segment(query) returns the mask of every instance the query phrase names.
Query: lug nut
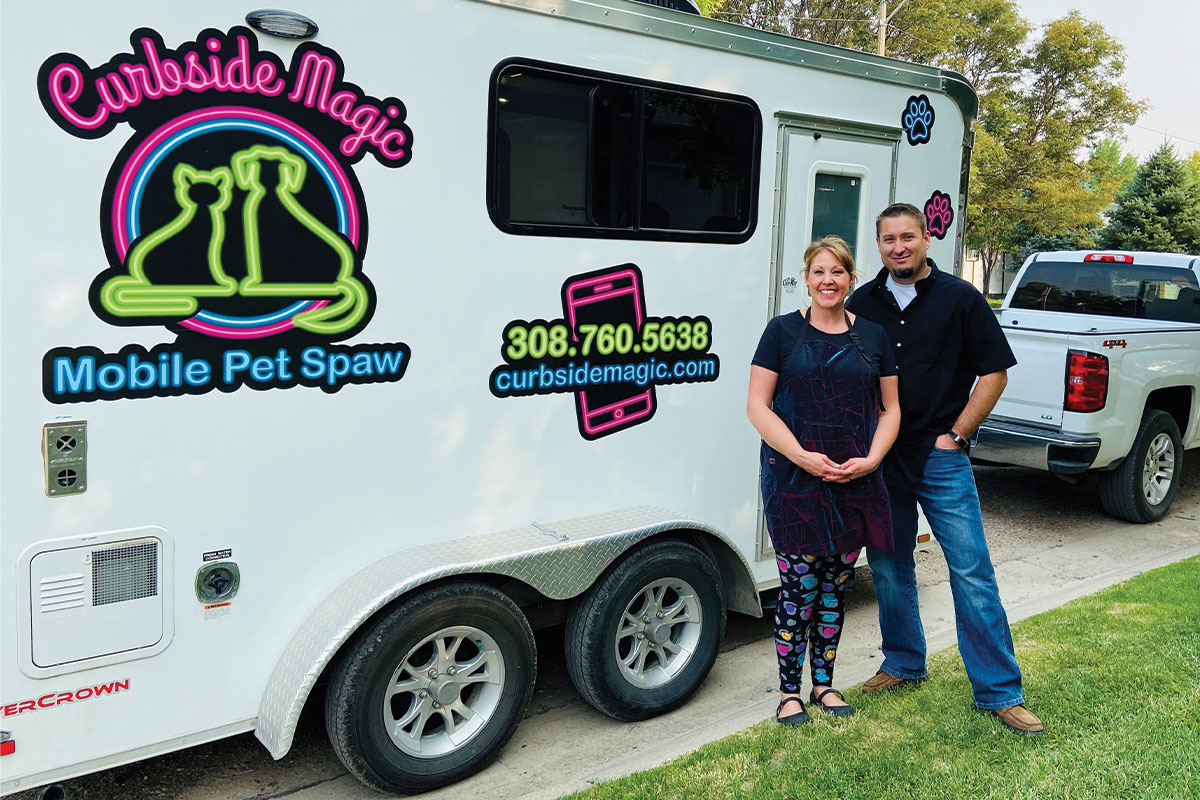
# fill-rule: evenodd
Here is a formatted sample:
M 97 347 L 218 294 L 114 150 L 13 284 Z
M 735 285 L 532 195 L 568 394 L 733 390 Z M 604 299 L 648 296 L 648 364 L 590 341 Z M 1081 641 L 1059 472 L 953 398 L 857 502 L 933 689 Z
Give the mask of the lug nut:
M 644 640 L 646 637 L 644 633 L 638 633 L 636 637 L 640 640 Z
M 436 701 L 432 702 L 432 707 L 435 709 L 439 709 L 442 707 L 441 706 L 440 702 Z
M 645 624 L 650 622 L 650 618 L 648 614 L 647 614 L 643 616 L 642 620 Z
M 456 667 L 452 666 L 447 669 L 447 674 L 451 676 L 456 675 L 458 671 Z
M 661 611 L 656 613 L 656 618 L 661 620 L 662 618 L 663 620 L 664 615 Z
M 430 678 L 435 678 L 439 675 L 436 668 L 430 668 L 427 673 Z
M 423 699 L 429 697 L 429 691 L 425 689 L 421 689 L 418 693 L 418 697 Z

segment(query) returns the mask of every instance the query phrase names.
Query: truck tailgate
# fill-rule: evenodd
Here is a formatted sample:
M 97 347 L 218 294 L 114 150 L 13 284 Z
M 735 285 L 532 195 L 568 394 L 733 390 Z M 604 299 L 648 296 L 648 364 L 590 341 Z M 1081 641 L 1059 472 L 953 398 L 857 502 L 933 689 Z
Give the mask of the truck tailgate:
M 1019 363 L 1008 371 L 1008 384 L 990 416 L 1021 421 L 1030 424 L 1058 429 L 1062 423 L 1065 380 L 1067 337 L 1046 332 L 1020 329 L 1011 325 L 1001 316 L 1000 321 L 1012 349 L 1018 355 Z

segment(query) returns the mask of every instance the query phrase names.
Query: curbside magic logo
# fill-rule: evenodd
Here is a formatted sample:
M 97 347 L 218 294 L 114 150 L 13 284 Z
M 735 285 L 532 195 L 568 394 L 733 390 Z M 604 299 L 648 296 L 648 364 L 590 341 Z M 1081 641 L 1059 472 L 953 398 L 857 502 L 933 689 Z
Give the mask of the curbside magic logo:
M 568 277 L 561 288 L 563 318 L 551 320 L 515 320 L 504 326 L 501 355 L 505 363 L 493 369 L 489 379 L 490 392 L 499 398 L 574 392 L 579 432 L 585 440 L 598 439 L 651 420 L 657 408 L 655 385 L 717 381 L 720 359 L 710 351 L 713 325 L 707 316 L 657 317 L 647 315 L 641 270 L 632 263 Z
M 135 131 L 112 165 L 101 194 L 101 236 L 108 266 L 93 279 L 89 294 L 92 310 L 105 322 L 120 326 L 164 325 L 178 336 L 175 343 L 147 349 L 132 344 L 113 355 L 88 346 L 54 348 L 43 357 L 43 394 L 55 403 L 229 391 L 245 386 L 261 389 L 308 385 L 334 392 L 346 384 L 400 380 L 411 355 L 405 343 L 335 345 L 365 329 L 375 309 L 375 290 L 363 269 L 367 248 L 367 207 L 353 167 L 369 153 L 379 165 L 396 168 L 412 159 L 412 137 L 403 103 L 397 98 L 376 99 L 344 79 L 344 65 L 338 53 L 313 42 L 300 44 L 287 67 L 274 53 L 260 51 L 253 31 L 240 25 L 224 33 L 210 28 L 172 51 L 155 30 L 138 29 L 130 37 L 131 49 L 94 68 L 70 53 L 49 57 L 38 73 L 38 92 L 47 114 L 64 131 L 83 140 L 101 138 L 125 122 Z

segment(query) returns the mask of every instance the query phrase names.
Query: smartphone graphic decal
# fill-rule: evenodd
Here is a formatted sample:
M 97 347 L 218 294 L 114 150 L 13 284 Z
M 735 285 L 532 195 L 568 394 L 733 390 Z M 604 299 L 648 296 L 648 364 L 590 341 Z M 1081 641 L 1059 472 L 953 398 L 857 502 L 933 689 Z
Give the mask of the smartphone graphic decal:
M 630 323 L 639 334 L 646 313 L 640 271 L 632 263 L 579 276 L 563 286 L 564 313 L 570 327 L 572 342 L 580 342 L 578 330 L 580 324 L 613 324 Z M 655 411 L 656 399 L 653 385 L 641 387 L 631 382 L 594 387 L 575 393 L 577 413 L 580 431 L 584 438 L 595 439 L 649 419 Z

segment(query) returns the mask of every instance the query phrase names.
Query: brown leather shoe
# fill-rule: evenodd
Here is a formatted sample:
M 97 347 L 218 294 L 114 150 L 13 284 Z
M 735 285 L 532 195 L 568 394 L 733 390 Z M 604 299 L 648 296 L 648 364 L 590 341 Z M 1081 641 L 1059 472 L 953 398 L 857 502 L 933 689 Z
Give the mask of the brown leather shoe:
M 897 677 L 883 671 L 878 671 L 876 675 L 864 682 L 861 688 L 863 692 L 868 694 L 880 692 L 892 689 L 902 685 L 914 684 L 919 681 L 912 679 L 906 679 Z
M 1028 736 L 1038 736 L 1044 733 L 1044 727 L 1040 719 L 1031 712 L 1023 705 L 1018 705 L 995 710 L 992 712 L 1001 722 L 1004 726 L 1018 733 Z

